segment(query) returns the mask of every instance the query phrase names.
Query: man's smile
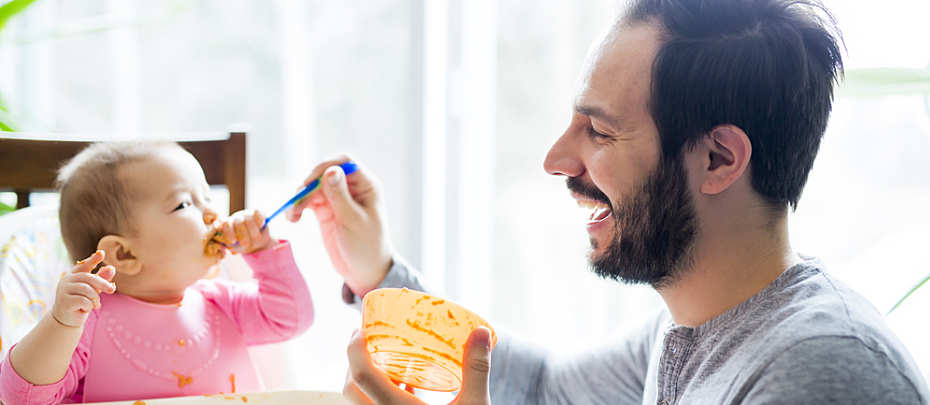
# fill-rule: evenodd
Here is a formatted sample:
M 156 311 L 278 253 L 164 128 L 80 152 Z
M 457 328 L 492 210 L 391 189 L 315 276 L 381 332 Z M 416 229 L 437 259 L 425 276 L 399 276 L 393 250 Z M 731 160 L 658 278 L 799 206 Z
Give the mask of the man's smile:
M 588 224 L 597 223 L 604 221 L 611 216 L 611 209 L 609 205 L 600 202 L 588 200 L 578 199 L 576 198 L 578 206 L 585 209 L 591 210 L 587 220 Z

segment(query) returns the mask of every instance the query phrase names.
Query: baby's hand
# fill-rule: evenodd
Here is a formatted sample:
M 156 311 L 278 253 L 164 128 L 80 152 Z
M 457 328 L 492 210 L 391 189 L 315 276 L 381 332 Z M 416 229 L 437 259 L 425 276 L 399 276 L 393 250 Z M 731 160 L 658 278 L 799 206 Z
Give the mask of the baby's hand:
M 227 248 L 236 253 L 245 254 L 270 248 L 276 243 L 270 235 L 268 228 L 262 229 L 265 219 L 263 215 L 257 210 L 251 213 L 244 211 L 237 212 L 228 218 L 219 228 L 228 242 Z
M 66 326 L 81 327 L 87 319 L 89 312 L 100 306 L 100 292 L 111 294 L 116 291 L 116 286 L 110 282 L 116 273 L 114 267 L 106 266 L 100 269 L 96 275 L 90 273 L 104 258 L 104 252 L 99 250 L 88 258 L 77 263 L 71 272 L 63 276 L 58 284 L 55 301 L 52 308 L 51 314 L 58 322 Z

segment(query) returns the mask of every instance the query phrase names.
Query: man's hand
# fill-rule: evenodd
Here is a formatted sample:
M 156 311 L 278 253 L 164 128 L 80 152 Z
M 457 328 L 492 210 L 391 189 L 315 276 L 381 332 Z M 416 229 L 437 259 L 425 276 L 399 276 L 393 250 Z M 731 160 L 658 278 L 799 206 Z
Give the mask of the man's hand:
M 116 286 L 110 283 L 115 274 L 115 269 L 111 266 L 106 266 L 100 269 L 97 274 L 91 274 L 92 270 L 104 260 L 104 251 L 97 251 L 90 257 L 77 263 L 70 273 L 63 276 L 59 282 L 56 293 L 56 297 L 51 312 L 52 316 L 62 325 L 72 327 L 82 327 L 91 311 L 100 306 L 100 300 L 99 293 L 104 292 L 110 294 L 116 292 Z
M 418 405 L 425 404 L 410 393 L 401 389 L 382 371 L 373 365 L 368 351 L 364 334 L 361 330 L 356 330 L 348 346 L 349 371 L 343 393 L 344 398 L 351 404 L 385 404 Z M 469 336 L 464 353 L 463 383 L 460 391 L 450 405 L 490 405 L 488 382 L 490 367 L 490 345 L 491 331 L 485 327 L 477 327 Z
M 234 214 L 217 226 L 218 230 L 223 233 L 224 241 L 229 242 L 225 245 L 231 251 L 241 254 L 246 254 L 270 248 L 275 245 L 275 240 L 270 236 L 269 227 L 263 229 L 265 217 L 257 210 L 253 212 L 241 211 Z
M 335 268 L 355 294 L 361 297 L 377 287 L 385 277 L 392 263 L 393 248 L 388 236 L 386 213 L 381 198 L 381 182 L 356 160 L 359 169 L 347 177 L 338 165 L 353 159 L 345 154 L 319 164 L 304 181 L 305 186 L 321 176 L 321 191 L 314 192 L 287 212 L 287 218 L 293 222 L 298 222 L 305 208 L 311 208 L 319 221 L 325 247 Z

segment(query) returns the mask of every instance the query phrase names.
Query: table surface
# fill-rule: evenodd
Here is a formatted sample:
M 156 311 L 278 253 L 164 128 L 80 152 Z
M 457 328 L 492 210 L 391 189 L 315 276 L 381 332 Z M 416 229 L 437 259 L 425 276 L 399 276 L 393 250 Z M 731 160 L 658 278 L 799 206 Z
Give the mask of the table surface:
M 237 394 L 227 394 L 207 395 L 133 401 L 127 401 L 96 403 L 96 405 L 216 405 L 235 405 L 239 403 L 251 405 L 256 404 L 279 405 L 303 404 L 318 405 L 346 405 L 341 393 L 313 391 L 266 391 L 260 392 Z

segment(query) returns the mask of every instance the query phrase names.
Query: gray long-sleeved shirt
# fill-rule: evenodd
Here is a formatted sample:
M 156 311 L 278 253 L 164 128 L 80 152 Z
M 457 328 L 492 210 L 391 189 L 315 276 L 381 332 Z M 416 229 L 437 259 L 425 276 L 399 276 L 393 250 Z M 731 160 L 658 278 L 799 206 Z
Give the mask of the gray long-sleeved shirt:
M 810 259 L 787 270 L 770 285 L 744 302 L 695 328 L 674 325 L 667 311 L 660 312 L 634 333 L 577 357 L 565 359 L 548 356 L 546 352 L 514 336 L 501 334 L 491 360 L 491 397 L 494 404 L 916 404 L 928 404 L 930 391 L 909 353 L 866 299 L 826 272 L 820 260 Z M 399 259 L 380 286 L 423 289 L 418 273 Z

